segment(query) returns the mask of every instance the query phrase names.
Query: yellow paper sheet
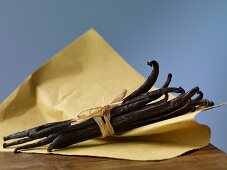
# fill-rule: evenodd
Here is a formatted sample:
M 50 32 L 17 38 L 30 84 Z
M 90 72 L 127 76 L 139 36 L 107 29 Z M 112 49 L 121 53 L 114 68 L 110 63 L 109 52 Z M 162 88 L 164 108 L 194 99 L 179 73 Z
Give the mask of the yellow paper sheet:
M 49 122 L 58 121 L 74 118 L 76 113 L 84 109 L 102 105 L 109 102 L 123 89 L 127 89 L 129 94 L 144 82 L 144 78 L 122 59 L 102 38 L 95 30 L 91 29 L 58 53 L 39 69 L 29 76 L 0 106 L 0 151 L 12 151 L 13 148 L 2 149 L 3 137 L 12 133 L 23 130 Z M 125 137 L 111 137 L 104 139 L 97 139 L 91 140 L 74 145 L 68 148 L 52 152 L 54 154 L 77 155 L 83 155 L 107 157 L 134 160 L 159 160 L 171 158 L 178 156 L 188 151 L 205 146 L 209 143 L 210 137 L 210 130 L 207 126 L 198 124 L 194 119 L 197 112 L 142 127 L 128 132 L 123 135 Z M 46 146 L 41 148 L 30 150 L 25 152 L 46 153 Z

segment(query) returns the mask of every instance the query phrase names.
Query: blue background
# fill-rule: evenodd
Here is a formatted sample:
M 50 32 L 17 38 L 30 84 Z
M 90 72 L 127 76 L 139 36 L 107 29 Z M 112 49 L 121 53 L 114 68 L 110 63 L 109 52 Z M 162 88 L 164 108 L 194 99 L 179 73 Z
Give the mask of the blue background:
M 150 0 L 75 0 L 71 1 L 57 0 L 22 0 L 18 1 L 14 0 L 0 0 L 0 101 L 2 101 L 31 73 L 41 66 L 49 58 L 91 27 L 95 28 L 125 59 L 130 64 L 144 76 L 147 77 L 150 70 L 145 64 L 148 60 L 155 59 L 160 63 L 161 70 L 160 77 L 156 85 L 160 86 L 169 72 L 174 74 L 172 86 L 183 86 L 186 90 L 198 85 L 205 94 L 205 97 L 211 99 L 217 104 L 227 100 L 227 73 L 226 69 L 227 63 L 227 1 L 223 0 L 178 0 L 158 0 L 154 1 Z M 208 124 L 212 130 L 212 143 L 227 152 L 227 106 L 202 113 L 196 118 L 199 122 Z

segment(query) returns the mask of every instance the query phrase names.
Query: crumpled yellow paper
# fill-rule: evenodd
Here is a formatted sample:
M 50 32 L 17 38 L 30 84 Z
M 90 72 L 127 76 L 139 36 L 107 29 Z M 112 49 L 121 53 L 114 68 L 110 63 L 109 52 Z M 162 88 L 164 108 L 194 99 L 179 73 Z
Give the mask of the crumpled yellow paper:
M 123 89 L 127 89 L 129 94 L 144 82 L 144 78 L 120 57 L 95 30 L 91 29 L 58 53 L 39 69 L 29 76 L 0 106 L 0 151 L 12 151 L 13 148 L 2 149 L 3 142 L 2 137 L 18 131 L 19 131 L 50 122 L 64 120 L 74 118 L 76 114 L 82 110 L 96 106 L 99 106 L 109 102 Z M 64 149 L 52 152 L 53 154 L 76 155 L 84 155 L 136 160 L 161 160 L 176 157 L 188 151 L 202 147 L 210 143 L 210 130 L 208 126 L 198 124 L 194 119 L 199 110 L 195 112 L 174 118 L 135 129 L 124 134 L 120 137 L 110 137 L 103 139 L 95 139 L 83 142 Z M 40 147 L 40 148 L 27 151 L 25 152 L 42 153 L 46 153 L 46 147 Z

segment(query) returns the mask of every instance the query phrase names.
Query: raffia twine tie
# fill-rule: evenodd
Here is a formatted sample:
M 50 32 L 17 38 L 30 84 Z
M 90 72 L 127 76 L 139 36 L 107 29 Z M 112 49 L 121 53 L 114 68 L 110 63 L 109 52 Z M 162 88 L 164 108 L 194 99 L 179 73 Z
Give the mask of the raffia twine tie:
M 113 99 L 110 103 L 103 106 L 96 107 L 83 110 L 77 114 L 77 118 L 73 119 L 71 125 L 74 125 L 79 124 L 86 121 L 91 118 L 93 118 L 98 125 L 102 134 L 102 137 L 100 138 L 104 138 L 107 136 L 111 136 L 115 135 L 114 129 L 113 128 L 110 122 L 110 118 L 111 118 L 110 114 L 110 110 L 117 106 L 119 106 L 122 104 L 123 100 L 127 93 L 127 90 L 124 89 L 120 94 Z

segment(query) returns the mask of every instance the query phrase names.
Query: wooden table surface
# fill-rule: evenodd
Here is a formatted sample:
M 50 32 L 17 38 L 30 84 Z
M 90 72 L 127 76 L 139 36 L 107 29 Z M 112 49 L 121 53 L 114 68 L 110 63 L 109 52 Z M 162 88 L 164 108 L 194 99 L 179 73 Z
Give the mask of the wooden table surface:
M 50 170 L 63 169 L 61 170 L 84 169 L 97 169 L 101 170 L 106 169 L 122 169 L 126 170 L 139 169 L 141 170 L 146 169 L 158 170 L 163 169 L 173 170 L 180 169 L 195 169 L 204 170 L 215 169 L 220 170 L 224 169 L 227 170 L 227 155 L 217 148 L 210 144 L 209 146 L 202 148 L 198 150 L 192 151 L 179 157 L 167 160 L 161 161 L 136 161 L 120 160 L 107 158 L 103 158 L 80 156 L 69 156 L 55 155 L 33 154 L 27 154 L 25 153 L 15 154 L 7 152 L 0 152 L 0 170 L 21 169 L 31 169 Z

